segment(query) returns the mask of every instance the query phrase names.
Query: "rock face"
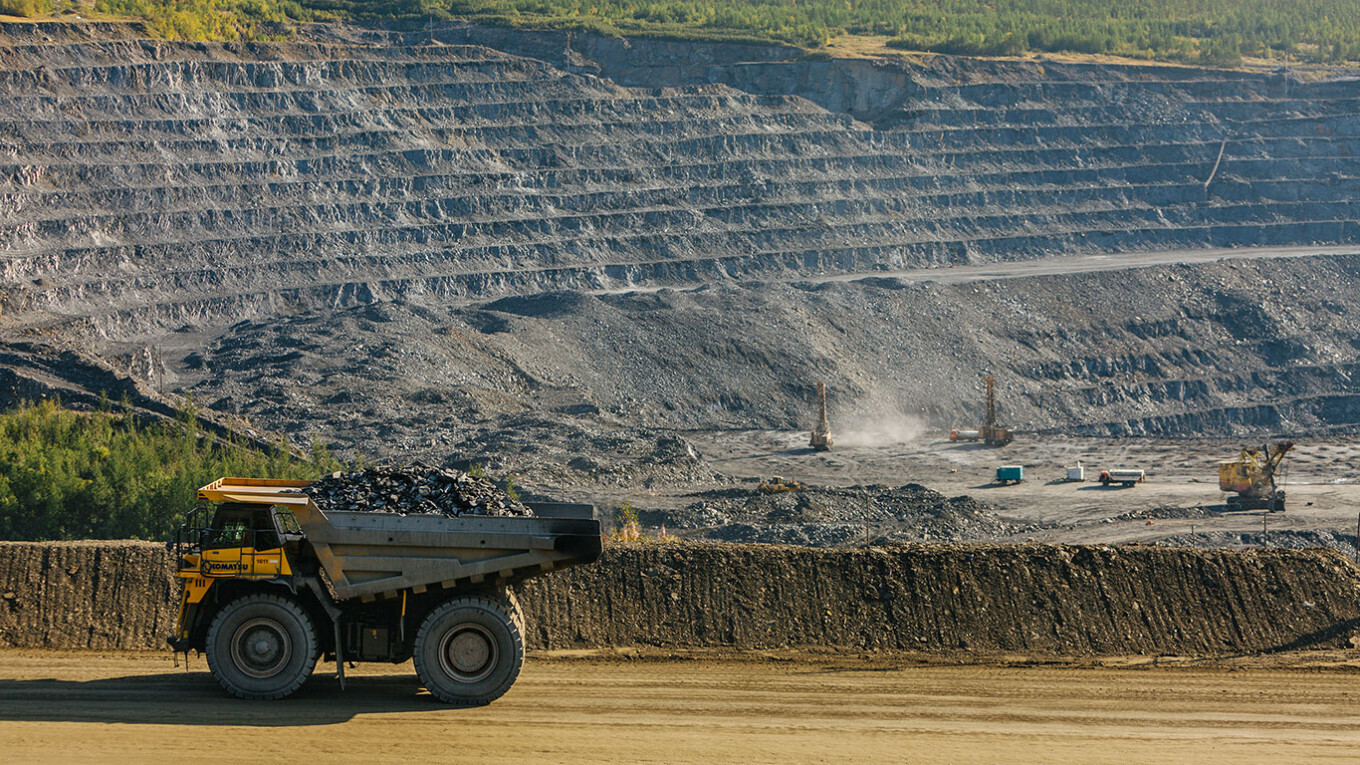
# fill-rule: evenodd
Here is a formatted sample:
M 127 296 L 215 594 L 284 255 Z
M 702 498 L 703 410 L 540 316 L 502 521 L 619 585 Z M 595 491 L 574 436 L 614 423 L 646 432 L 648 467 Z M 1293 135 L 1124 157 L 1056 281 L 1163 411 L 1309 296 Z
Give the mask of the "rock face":
M 336 472 L 302 489 L 322 511 L 367 512 L 413 515 L 526 517 L 534 515 L 532 510 L 500 489 L 489 479 L 450 469 L 440 469 L 417 465 L 408 467 L 377 466 L 349 472 Z
M 0 74 L 0 108 L 10 160 L 1 170 L 9 313 L 44 311 L 86 317 L 100 331 L 120 339 L 280 310 L 281 304 L 340 305 L 419 296 L 434 303 L 573 288 L 687 285 L 745 277 L 1011 259 L 1064 252 L 1357 241 L 1347 202 L 1355 195 L 1356 108 L 1345 83 L 1298 84 L 1286 93 L 1283 79 L 1152 68 L 974 65 L 872 69 L 894 85 L 860 94 L 893 128 L 879 131 L 790 94 L 828 78 L 816 62 L 761 64 L 789 71 L 787 89 L 771 75 L 760 96 L 720 84 L 637 91 L 480 47 L 415 45 L 396 37 L 391 44 L 204 45 L 125 41 L 57 46 L 9 45 Z
M 913 413 L 946 423 L 976 410 L 976 370 L 999 372 L 1013 425 L 1119 433 L 1356 426 L 1356 391 L 1345 360 L 1357 341 L 1354 260 L 1294 261 L 1287 270 L 1253 266 L 1031 281 L 1001 288 L 904 286 L 889 279 L 825 286 L 816 279 L 1075 254 L 1242 245 L 1355 244 L 1360 115 L 1350 80 L 1303 83 L 1271 76 L 1176 68 L 982 62 L 936 57 L 925 64 L 789 60 L 788 50 L 586 41 L 570 52 L 562 38 L 450 28 L 412 37 L 372 30 L 289 44 L 187 44 L 115 38 L 0 40 L 0 351 L 0 395 L 6 402 L 55 392 L 72 401 L 139 381 L 143 390 L 190 392 L 213 409 L 366 453 L 448 456 L 469 425 L 495 430 L 507 416 L 602 416 L 645 427 L 792 427 L 805 412 L 804 380 L 827 378 L 833 391 L 912 402 Z M 55 360 L 74 346 L 90 356 L 71 380 Z M 481 41 L 541 57 L 528 59 L 476 45 Z
M 1154 547 L 914 545 L 838 551 L 714 543 L 610 545 L 599 563 L 530 580 L 519 589 L 531 648 L 643 646 L 763 648 L 797 646 L 952 653 L 1012 651 L 1070 655 L 1147 654 L 1208 655 L 1319 647 L 1345 647 L 1360 629 L 1360 574 L 1346 558 L 1326 550 L 1210 551 Z M 164 636 L 173 629 L 178 594 L 164 547 L 147 543 L 0 543 L 0 646 L 164 650 Z

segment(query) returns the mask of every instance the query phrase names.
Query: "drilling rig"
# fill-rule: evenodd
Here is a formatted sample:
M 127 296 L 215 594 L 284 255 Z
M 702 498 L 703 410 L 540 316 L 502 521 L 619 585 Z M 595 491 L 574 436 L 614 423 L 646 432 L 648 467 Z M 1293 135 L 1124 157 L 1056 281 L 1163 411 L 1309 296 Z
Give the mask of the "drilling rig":
M 998 425 L 995 386 L 995 379 L 990 373 L 983 377 L 986 387 L 986 412 L 983 424 L 977 430 L 951 430 L 949 440 L 954 442 L 963 441 L 974 442 L 980 440 L 984 441 L 988 446 L 997 447 L 1003 446 L 1013 441 L 1013 432 L 1007 427 Z
M 1288 440 L 1264 445 L 1259 449 L 1244 449 L 1237 460 L 1221 462 L 1219 466 L 1220 490 L 1226 492 L 1234 492 L 1235 496 L 1228 497 L 1226 504 L 1230 510 L 1249 510 L 1258 509 L 1276 512 L 1284 512 L 1285 491 L 1276 489 L 1275 474 L 1284 457 L 1294 444 Z
M 818 395 L 819 403 L 819 416 L 818 421 L 811 433 L 809 445 L 817 451 L 826 451 L 830 449 L 833 443 L 830 432 L 827 414 L 827 405 L 826 386 L 824 382 L 819 381 L 815 384 Z
M 997 424 L 996 386 L 994 376 L 988 373 L 984 378 L 986 389 L 986 413 L 983 425 L 979 428 L 979 436 L 988 446 L 999 447 L 1009 444 L 1013 439 L 1013 433 L 1011 429 Z

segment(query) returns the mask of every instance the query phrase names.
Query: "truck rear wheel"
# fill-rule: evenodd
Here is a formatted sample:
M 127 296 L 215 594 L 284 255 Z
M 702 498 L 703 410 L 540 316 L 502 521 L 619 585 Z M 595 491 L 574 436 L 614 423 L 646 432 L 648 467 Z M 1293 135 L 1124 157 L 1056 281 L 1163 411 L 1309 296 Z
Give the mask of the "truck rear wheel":
M 246 699 L 280 699 L 296 691 L 310 676 L 316 663 L 318 644 L 314 628 L 306 612 L 293 600 L 277 595 L 258 593 L 245 596 L 229 603 L 218 612 L 209 629 L 206 644 L 207 661 L 214 677 L 224 689 L 238 697 Z
M 497 600 L 480 597 L 460 597 L 446 602 L 428 615 L 417 632 L 413 659 L 418 676 L 432 695 L 447 703 L 465 706 L 485 706 L 503 695 L 515 682 L 523 664 L 524 648 L 520 626 L 505 605 Z
M 522 641 L 526 636 L 526 625 L 522 609 L 514 592 L 507 588 L 503 593 L 504 605 L 520 633 Z

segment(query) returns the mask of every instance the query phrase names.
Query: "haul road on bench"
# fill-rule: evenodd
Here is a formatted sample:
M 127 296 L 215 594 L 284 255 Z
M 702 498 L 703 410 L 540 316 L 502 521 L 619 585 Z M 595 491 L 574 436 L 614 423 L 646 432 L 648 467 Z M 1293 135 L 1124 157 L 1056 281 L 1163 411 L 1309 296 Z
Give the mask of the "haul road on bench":
M 334 659 L 342 686 L 344 661 L 402 662 L 413 658 L 418 676 L 431 694 L 452 705 L 485 705 L 504 694 L 517 678 L 524 659 L 523 616 L 508 585 L 556 569 L 593 562 L 602 553 L 600 526 L 591 505 L 531 503 L 534 517 L 449 516 L 323 511 L 302 490 L 308 481 L 223 478 L 198 490 L 198 499 L 217 505 L 195 511 L 174 542 L 183 589 L 177 631 L 168 641 L 175 650 L 204 652 L 215 679 L 231 694 L 248 699 L 280 699 L 294 692 L 307 680 L 319 658 Z

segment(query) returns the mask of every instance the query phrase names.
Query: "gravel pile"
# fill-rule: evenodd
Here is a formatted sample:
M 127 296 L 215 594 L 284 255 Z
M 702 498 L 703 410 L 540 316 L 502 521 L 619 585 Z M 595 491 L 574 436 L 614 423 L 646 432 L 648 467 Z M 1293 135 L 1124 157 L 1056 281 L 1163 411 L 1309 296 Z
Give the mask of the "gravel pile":
M 728 482 L 686 438 L 667 431 L 634 427 L 601 415 L 560 413 L 549 416 L 531 414 L 502 418 L 457 442 L 457 452 L 468 463 L 450 462 L 455 465 L 480 463 L 501 474 L 514 473 L 528 486 L 674 487 L 679 486 L 709 486 Z M 589 408 L 582 405 L 571 409 L 585 412 Z
M 1272 530 L 1264 534 L 1260 532 L 1205 531 L 1169 536 L 1152 543 L 1161 546 L 1184 547 L 1204 549 L 1265 548 L 1281 548 L 1299 550 L 1329 548 L 1337 551 L 1347 558 L 1357 560 L 1356 535 L 1322 529 L 1316 530 Z
M 1198 519 L 1211 517 L 1220 514 L 1202 506 L 1187 507 L 1169 506 L 1160 506 L 1151 508 L 1141 509 L 1128 512 L 1112 517 L 1113 521 L 1177 519 Z
M 534 514 L 527 506 L 509 496 L 489 479 L 456 470 L 416 466 L 407 467 L 377 466 L 351 472 L 337 472 L 310 485 L 303 490 L 322 511 L 375 512 L 411 515 L 529 517 Z
M 993 539 L 1024 530 L 998 516 L 992 507 L 967 496 L 949 498 L 916 483 L 902 486 L 809 487 L 801 491 L 768 494 L 752 486 L 709 491 L 691 495 L 699 500 L 679 510 L 648 513 L 644 520 L 650 525 L 666 524 L 667 529 L 712 540 L 793 544 L 829 547 L 860 543 L 866 537 L 865 520 L 868 515 L 868 533 L 875 543 L 903 541 L 964 541 Z

